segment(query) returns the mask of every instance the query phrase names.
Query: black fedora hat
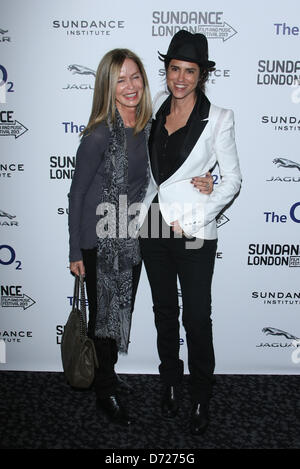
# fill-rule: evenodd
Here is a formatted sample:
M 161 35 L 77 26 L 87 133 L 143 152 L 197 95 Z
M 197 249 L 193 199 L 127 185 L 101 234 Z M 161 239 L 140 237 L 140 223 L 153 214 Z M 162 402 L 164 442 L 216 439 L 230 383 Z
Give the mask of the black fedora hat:
M 167 54 L 161 54 L 158 50 L 159 58 L 164 61 L 174 59 L 197 63 L 200 66 L 207 68 L 212 68 L 215 66 L 215 62 L 208 60 L 208 46 L 207 39 L 205 35 L 199 33 L 193 34 L 185 30 L 179 30 L 173 37 L 171 41 L 168 49 Z

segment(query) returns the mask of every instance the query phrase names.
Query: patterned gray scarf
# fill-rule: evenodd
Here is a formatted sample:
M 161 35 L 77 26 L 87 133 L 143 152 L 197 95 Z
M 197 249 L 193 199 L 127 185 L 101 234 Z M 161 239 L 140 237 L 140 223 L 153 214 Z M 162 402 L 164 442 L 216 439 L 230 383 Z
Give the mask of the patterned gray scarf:
M 113 236 L 114 229 L 111 233 L 108 226 L 108 234 L 105 238 L 98 233 L 97 250 L 97 310 L 95 332 L 96 337 L 107 337 L 115 339 L 120 353 L 127 353 L 128 349 L 131 325 L 132 307 L 132 268 L 141 261 L 138 237 L 125 236 L 121 237 L 118 234 L 124 225 L 128 226 L 133 217 L 128 215 L 128 210 L 124 210 L 124 204 L 120 204 L 120 200 L 126 200 L 127 209 L 130 204 L 128 197 L 128 159 L 125 128 L 121 117 L 116 109 L 116 121 L 114 125 L 109 121 L 110 137 L 109 144 L 105 153 L 105 180 L 107 185 L 101 192 L 100 204 L 106 204 L 105 220 L 115 220 L 115 230 L 118 236 Z M 138 202 L 143 201 L 149 182 L 149 167 L 145 182 L 139 193 Z M 151 125 L 149 121 L 144 130 L 146 138 L 146 150 Z

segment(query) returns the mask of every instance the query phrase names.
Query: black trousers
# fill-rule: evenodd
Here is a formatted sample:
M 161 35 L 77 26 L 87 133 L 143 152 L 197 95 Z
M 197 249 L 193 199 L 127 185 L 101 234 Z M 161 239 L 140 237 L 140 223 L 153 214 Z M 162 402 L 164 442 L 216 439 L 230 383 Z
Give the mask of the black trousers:
M 161 363 L 159 367 L 162 382 L 168 385 L 175 385 L 180 383 L 183 375 L 183 363 L 179 356 L 180 341 L 179 332 L 179 309 L 177 280 L 179 277 L 183 306 L 182 319 L 186 334 L 192 399 L 197 402 L 205 403 L 209 400 L 211 393 L 215 363 L 212 336 L 211 307 L 211 287 L 217 243 L 217 240 L 205 240 L 202 248 L 192 249 L 186 249 L 186 241 L 192 242 L 184 238 L 175 238 L 174 236 L 168 239 L 164 238 L 145 238 L 140 240 L 143 259 L 151 288 L 157 333 L 157 340 L 158 352 Z
M 99 398 L 104 398 L 115 394 L 118 382 L 114 367 L 118 359 L 118 351 L 115 339 L 105 338 L 101 338 L 95 337 L 95 328 L 97 308 L 96 268 L 97 254 L 97 248 L 92 249 L 82 249 L 83 260 L 86 273 L 86 285 L 89 309 L 88 335 L 94 340 L 96 352 L 100 367 L 96 369 L 95 376 L 95 387 L 96 393 Z M 141 264 L 133 267 L 133 272 L 132 310 L 133 310 L 135 298 L 141 271 Z

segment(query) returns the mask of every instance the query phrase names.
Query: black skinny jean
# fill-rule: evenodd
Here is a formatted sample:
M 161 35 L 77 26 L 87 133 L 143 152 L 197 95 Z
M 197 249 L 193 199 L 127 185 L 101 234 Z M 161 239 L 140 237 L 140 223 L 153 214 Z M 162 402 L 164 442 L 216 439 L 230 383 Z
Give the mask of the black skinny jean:
M 172 238 L 145 238 L 140 240 L 143 259 L 151 288 L 157 333 L 157 340 L 158 352 L 161 363 L 159 367 L 162 382 L 167 385 L 175 385 L 180 383 L 183 375 L 183 363 L 179 356 L 180 341 L 179 332 L 179 312 L 177 278 L 179 278 L 183 304 L 182 319 L 186 334 L 192 400 L 203 404 L 208 402 L 211 394 L 215 362 L 212 337 L 211 308 L 211 287 L 217 243 L 217 240 L 205 240 L 203 246 L 197 249 L 186 249 L 186 242 L 191 243 L 187 238 Z
M 86 273 L 86 285 L 89 308 L 88 334 L 94 341 L 97 356 L 99 363 L 99 367 L 95 371 L 95 389 L 97 397 L 103 398 L 116 394 L 118 380 L 114 368 L 118 358 L 118 351 L 115 339 L 105 338 L 101 338 L 95 337 L 95 328 L 97 308 L 96 270 L 97 252 L 97 248 L 92 249 L 82 249 L 83 260 Z M 132 304 L 132 311 L 133 307 L 141 271 L 141 263 L 133 268 L 133 281 Z

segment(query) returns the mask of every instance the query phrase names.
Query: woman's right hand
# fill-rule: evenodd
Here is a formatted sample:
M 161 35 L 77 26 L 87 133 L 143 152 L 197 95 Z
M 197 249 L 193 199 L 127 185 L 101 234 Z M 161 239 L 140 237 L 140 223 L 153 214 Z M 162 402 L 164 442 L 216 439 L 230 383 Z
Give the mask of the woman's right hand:
M 74 274 L 78 276 L 80 275 L 84 277 L 85 275 L 85 268 L 82 260 L 78 261 L 76 261 L 70 262 L 70 271 Z

